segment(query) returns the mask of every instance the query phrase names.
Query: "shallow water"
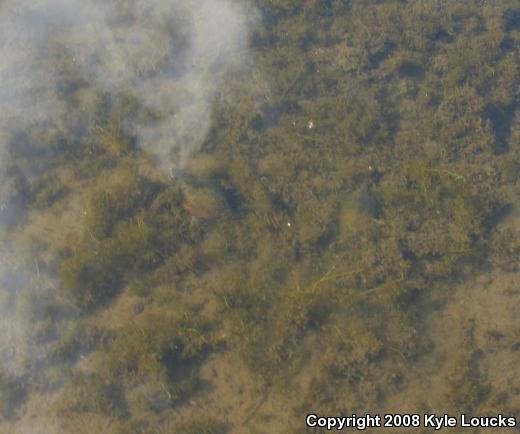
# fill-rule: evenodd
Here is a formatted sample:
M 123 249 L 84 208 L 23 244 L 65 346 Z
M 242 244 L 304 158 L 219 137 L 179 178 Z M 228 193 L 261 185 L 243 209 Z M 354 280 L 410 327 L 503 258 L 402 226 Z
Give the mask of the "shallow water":
M 520 247 L 518 71 L 519 49 L 518 5 L 512 0 L 497 3 L 425 1 L 321 1 L 154 1 L 66 3 L 56 0 L 31 3 L 19 0 L 1 3 L 0 97 L 6 112 L 0 121 L 1 199 L 0 219 L 0 335 L 0 432 L 25 434 L 98 433 L 305 433 L 306 414 L 338 416 L 403 413 L 421 415 L 420 426 L 387 428 L 387 432 L 434 432 L 422 419 L 423 413 L 457 417 L 456 432 L 480 432 L 460 425 L 460 414 L 518 416 L 519 321 L 517 317 Z M 485 432 L 511 432 L 498 426 Z

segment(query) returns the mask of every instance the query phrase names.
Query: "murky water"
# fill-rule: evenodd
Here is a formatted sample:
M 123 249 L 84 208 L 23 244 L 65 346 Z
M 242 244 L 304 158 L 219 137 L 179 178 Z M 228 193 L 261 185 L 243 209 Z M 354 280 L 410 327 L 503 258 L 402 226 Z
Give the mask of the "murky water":
M 386 432 L 436 432 L 422 419 L 424 414 L 456 417 L 454 432 L 479 432 L 485 428 L 461 426 L 461 415 L 518 417 L 519 322 L 517 313 L 520 247 L 518 71 L 519 45 L 518 5 L 512 0 L 490 3 L 429 1 L 278 1 L 178 0 L 82 2 L 7 0 L 0 4 L 0 97 L 5 111 L 0 120 L 0 243 L 0 432 L 25 434 L 98 433 L 295 433 L 324 431 L 305 426 L 306 415 L 420 414 L 420 425 L 387 427 Z M 512 432 L 500 425 L 485 432 Z

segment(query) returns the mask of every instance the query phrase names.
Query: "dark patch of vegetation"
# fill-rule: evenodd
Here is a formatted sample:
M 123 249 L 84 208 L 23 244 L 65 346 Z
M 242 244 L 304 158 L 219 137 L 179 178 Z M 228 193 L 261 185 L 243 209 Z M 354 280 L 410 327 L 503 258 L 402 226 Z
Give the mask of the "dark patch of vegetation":
M 26 379 L 10 376 L 3 372 L 0 372 L 0 417 L 7 420 L 12 420 L 16 418 L 18 408 L 22 405 L 26 398 L 27 394 Z
M 67 388 L 61 398 L 61 405 L 65 411 L 100 413 L 109 416 L 120 418 L 124 418 L 127 412 L 125 399 L 120 388 L 109 381 L 106 381 L 94 374 L 85 375 L 77 372 L 66 387 Z

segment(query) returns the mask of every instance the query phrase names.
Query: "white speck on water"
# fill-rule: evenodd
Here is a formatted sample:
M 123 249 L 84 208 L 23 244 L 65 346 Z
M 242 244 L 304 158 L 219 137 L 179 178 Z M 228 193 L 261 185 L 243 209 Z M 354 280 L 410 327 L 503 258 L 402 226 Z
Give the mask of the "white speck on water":
M 314 126 L 314 124 L 312 120 L 310 122 L 309 120 L 308 127 L 310 129 L 312 129 Z

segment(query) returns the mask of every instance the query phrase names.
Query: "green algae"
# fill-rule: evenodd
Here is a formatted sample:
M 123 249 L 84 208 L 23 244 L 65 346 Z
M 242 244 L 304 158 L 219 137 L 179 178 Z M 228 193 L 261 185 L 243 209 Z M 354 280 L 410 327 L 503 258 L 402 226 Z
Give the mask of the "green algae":
M 447 303 L 450 287 L 493 265 L 517 272 L 519 258 L 517 205 L 519 156 L 518 75 L 518 27 L 512 0 L 486 6 L 478 2 L 411 2 L 314 1 L 306 2 L 279 1 L 261 2 L 265 21 L 254 37 L 256 73 L 269 78 L 273 91 L 259 102 L 246 92 L 231 105 L 218 100 L 212 132 L 201 150 L 186 161 L 186 176 L 170 176 L 153 165 L 145 151 L 135 150 L 119 119 L 140 110 L 128 95 L 110 109 L 90 139 L 75 149 L 62 142 L 64 158 L 55 164 L 72 170 L 79 183 L 72 188 L 60 184 L 58 175 L 38 173 L 27 177 L 27 157 L 21 148 L 13 149 L 11 173 L 31 212 L 53 207 L 76 190 L 88 189 L 85 220 L 79 241 L 53 258 L 61 276 L 59 291 L 83 312 L 77 323 L 92 320 L 123 297 L 127 288 L 142 301 L 141 311 L 105 339 L 97 339 L 84 348 L 101 360 L 103 380 L 79 377 L 74 384 L 80 392 L 69 411 L 107 413 L 120 420 L 121 432 L 162 432 L 157 428 L 124 428 L 155 425 L 157 414 L 168 415 L 198 393 L 204 396 L 198 373 L 209 353 L 230 352 L 243 362 L 251 376 L 272 392 L 292 396 L 294 411 L 371 411 L 387 408 L 394 395 L 413 386 L 408 367 L 427 359 L 433 338 L 424 327 L 434 305 Z M 463 349 L 450 378 L 449 402 L 453 409 L 475 410 L 493 395 L 478 370 L 478 350 Z M 177 432 L 227 432 L 225 423 L 211 420 L 180 425 Z M 3 380 L 0 385 L 3 412 L 12 411 L 9 402 L 19 405 L 15 385 Z M 64 334 L 54 358 L 80 346 Z M 240 86 L 240 79 L 230 77 L 229 89 Z M 184 303 L 191 293 L 197 301 Z

